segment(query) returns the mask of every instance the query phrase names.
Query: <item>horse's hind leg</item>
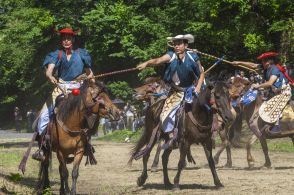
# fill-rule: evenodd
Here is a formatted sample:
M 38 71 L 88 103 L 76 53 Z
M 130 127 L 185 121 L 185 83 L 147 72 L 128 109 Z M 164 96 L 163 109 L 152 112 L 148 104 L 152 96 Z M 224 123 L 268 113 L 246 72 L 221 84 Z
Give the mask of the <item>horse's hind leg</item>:
M 166 188 L 171 188 L 172 186 L 172 185 L 169 179 L 168 174 L 167 166 L 168 164 L 169 156 L 172 151 L 172 149 L 170 148 L 166 148 L 168 149 L 165 149 L 163 154 L 162 157 L 163 174 L 164 176 L 164 183 Z
M 181 172 L 185 166 L 185 160 L 187 153 L 190 149 L 189 143 L 185 142 L 184 143 L 180 145 L 180 158 L 178 164 L 178 170 L 176 175 L 174 179 L 174 190 L 178 190 L 180 189 L 179 184 L 180 176 Z
M 68 184 L 68 178 L 69 174 L 66 166 L 66 160 L 63 155 L 60 151 L 55 152 L 57 153 L 57 157 L 59 161 L 59 165 L 60 181 L 61 181 L 60 186 L 60 194 L 70 194 L 70 192 Z
M 250 138 L 246 144 L 247 156 L 247 160 L 249 168 L 253 168 L 254 166 L 254 159 L 251 154 L 251 147 L 255 142 L 257 139 L 257 138 L 255 134 L 253 134 L 251 138 Z
M 84 152 L 80 152 L 76 154 L 74 158 L 73 166 L 72 175 L 72 187 L 71 194 L 74 195 L 76 194 L 76 187 L 77 179 L 79 175 L 79 166 L 81 161 L 83 157 Z
M 206 155 L 207 161 L 208 159 L 209 166 L 213 176 L 214 182 L 214 183 L 216 186 L 217 187 L 223 187 L 223 185 L 220 181 L 217 174 L 215 167 L 214 161 L 212 155 L 212 140 L 210 139 L 205 142 L 207 143 L 202 144 Z
M 219 159 L 222 152 L 223 152 L 227 145 L 228 141 L 227 137 L 226 136 L 225 129 L 219 129 L 219 135 L 221 139 L 222 142 L 221 147 L 217 152 L 214 157 L 214 161 L 216 165 L 217 164 L 219 163 Z
M 49 162 L 50 164 L 49 159 L 49 153 L 45 153 L 45 160 L 42 162 L 41 162 L 39 174 L 39 180 L 37 188 L 38 188 L 38 194 L 43 194 L 44 190 L 45 190 L 50 187 L 49 174 L 48 175 Z
M 153 162 L 153 163 L 151 167 L 151 172 L 156 172 L 158 167 L 160 152 L 161 154 L 161 141 L 159 140 L 155 156 Z
M 265 158 L 265 162 L 264 166 L 268 168 L 271 167 L 271 163 L 268 152 L 268 148 L 266 140 L 264 137 L 262 137 L 259 139 L 262 147 Z

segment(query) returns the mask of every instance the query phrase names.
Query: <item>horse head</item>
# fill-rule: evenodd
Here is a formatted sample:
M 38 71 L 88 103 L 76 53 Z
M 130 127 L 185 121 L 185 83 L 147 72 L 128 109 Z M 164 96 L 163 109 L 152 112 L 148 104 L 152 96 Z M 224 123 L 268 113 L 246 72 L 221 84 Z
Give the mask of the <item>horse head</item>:
M 166 86 L 163 80 L 162 81 L 160 77 L 147 77 L 144 82 L 145 84 L 141 86 L 134 89 L 135 92 L 133 96 L 136 100 L 143 100 L 148 101 L 152 99 L 154 94 L 162 92 L 166 87 Z
M 113 120 L 119 120 L 120 116 L 119 114 L 120 112 L 118 108 L 114 105 L 108 95 L 106 88 L 103 83 L 99 82 L 94 82 L 88 81 L 89 83 L 85 96 L 85 105 L 88 111 L 88 112 L 97 114 L 101 117 L 105 118 L 109 118 Z
M 234 77 L 231 81 L 230 83 L 229 90 L 230 97 L 235 100 L 236 99 L 243 95 L 245 91 L 246 92 L 249 89 L 250 85 L 250 81 L 247 80 L 240 77 Z
M 224 122 L 225 123 L 232 123 L 235 118 L 234 114 L 232 112 L 233 109 L 232 109 L 229 92 L 228 86 L 229 85 L 224 82 L 219 82 L 216 82 L 213 87 L 211 86 L 208 87 L 211 89 L 211 94 L 210 103 L 212 108 L 220 115 Z

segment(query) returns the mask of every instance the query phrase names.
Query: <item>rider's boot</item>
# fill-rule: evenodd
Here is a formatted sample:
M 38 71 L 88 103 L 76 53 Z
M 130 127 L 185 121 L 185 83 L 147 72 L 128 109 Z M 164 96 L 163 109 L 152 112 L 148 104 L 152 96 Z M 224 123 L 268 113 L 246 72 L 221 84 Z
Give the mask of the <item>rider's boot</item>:
M 32 154 L 32 159 L 36 160 L 41 162 L 45 160 L 44 152 L 43 151 L 40 147 L 36 152 Z

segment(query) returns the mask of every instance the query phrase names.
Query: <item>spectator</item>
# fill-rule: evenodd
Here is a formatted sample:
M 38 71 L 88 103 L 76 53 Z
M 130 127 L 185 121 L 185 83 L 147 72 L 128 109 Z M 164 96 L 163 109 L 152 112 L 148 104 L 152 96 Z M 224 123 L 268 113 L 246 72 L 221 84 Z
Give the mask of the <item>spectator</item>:
M 16 131 L 20 132 L 21 128 L 22 118 L 20 111 L 21 110 L 17 107 L 15 107 L 14 111 L 15 125 Z
M 35 117 L 35 113 L 34 113 L 33 109 L 29 109 L 27 112 L 26 116 L 27 118 L 27 127 L 29 132 L 33 132 L 32 125 L 34 121 Z

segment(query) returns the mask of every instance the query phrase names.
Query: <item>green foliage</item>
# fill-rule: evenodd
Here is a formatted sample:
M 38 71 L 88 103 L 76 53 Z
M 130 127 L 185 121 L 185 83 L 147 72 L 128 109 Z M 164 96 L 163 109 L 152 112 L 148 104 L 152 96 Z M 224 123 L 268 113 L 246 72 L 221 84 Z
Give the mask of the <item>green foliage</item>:
M 241 0 L 195 0 L 153 1 L 143 0 L 125 1 L 121 0 L 117 1 L 103 0 L 99 1 L 83 0 L 59 0 L 43 1 L 21 0 L 1 0 L 0 5 L 0 88 L 1 92 L 0 97 L 0 122 L 13 118 L 11 111 L 15 105 L 23 105 L 22 109 L 30 103 L 39 108 L 49 92 L 50 88 L 40 68 L 46 54 L 59 46 L 57 36 L 53 36 L 53 29 L 70 26 L 76 29 L 81 29 L 81 34 L 77 39 L 91 54 L 93 61 L 93 70 L 100 73 L 134 67 L 140 62 L 163 55 L 167 51 L 166 37 L 178 34 L 190 33 L 195 35 L 195 43 L 188 46 L 215 55 L 225 55 L 229 59 L 248 60 L 252 61 L 262 52 L 269 50 L 282 51 L 282 58 L 293 62 L 294 56 L 294 21 L 293 17 L 294 7 L 292 0 L 261 0 L 257 1 Z M 154 69 L 146 69 L 137 75 L 133 74 L 105 78 L 106 82 L 124 80 L 130 85 L 125 89 L 114 84 L 112 92 L 124 99 L 130 98 L 130 91 L 129 87 L 137 84 L 138 80 L 154 74 Z M 206 58 L 201 57 L 202 64 L 211 63 Z
M 122 99 L 125 101 L 130 100 L 132 96 L 132 89 L 127 82 L 123 81 L 119 81 L 117 82 L 113 82 L 107 85 L 107 86 L 110 90 L 113 95 Z
M 140 80 L 141 81 L 142 81 L 148 77 L 153 76 L 157 73 L 155 72 L 154 68 L 148 67 L 144 69 L 138 74 L 138 76 Z

